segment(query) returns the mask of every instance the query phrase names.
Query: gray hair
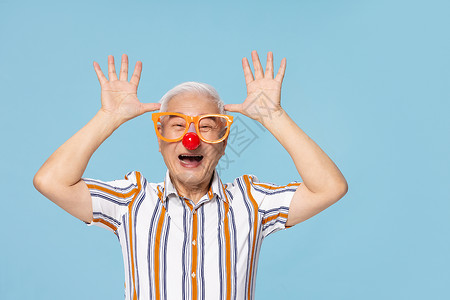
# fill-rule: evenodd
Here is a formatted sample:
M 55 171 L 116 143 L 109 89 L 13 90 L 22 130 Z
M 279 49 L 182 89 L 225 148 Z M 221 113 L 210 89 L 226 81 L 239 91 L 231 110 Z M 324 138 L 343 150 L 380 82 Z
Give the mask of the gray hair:
M 200 94 L 208 96 L 211 101 L 216 104 L 219 110 L 220 114 L 226 114 L 224 107 L 224 103 L 221 99 L 214 87 L 210 85 L 205 83 L 195 82 L 184 82 L 174 87 L 165 94 L 160 100 L 161 105 L 160 112 L 166 112 L 168 104 L 171 99 L 177 95 L 187 92 Z

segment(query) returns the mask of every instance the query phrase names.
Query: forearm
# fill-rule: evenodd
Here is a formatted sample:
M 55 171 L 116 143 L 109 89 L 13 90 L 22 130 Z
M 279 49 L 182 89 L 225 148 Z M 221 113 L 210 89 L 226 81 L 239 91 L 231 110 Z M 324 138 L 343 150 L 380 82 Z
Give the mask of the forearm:
M 61 146 L 52 154 L 39 170 L 35 176 L 35 185 L 42 185 L 46 183 L 55 186 L 69 187 L 79 182 L 83 174 L 92 155 L 103 142 L 118 128 L 119 124 L 113 117 L 100 110 L 87 124 Z
M 293 121 L 283 109 L 278 117 L 265 118 L 263 124 L 268 129 L 287 151 L 293 160 L 298 172 L 302 178 L 303 182 L 310 191 L 316 193 L 326 193 L 329 191 L 337 189 L 346 189 L 347 185 L 346 181 L 339 169 L 321 148 Z

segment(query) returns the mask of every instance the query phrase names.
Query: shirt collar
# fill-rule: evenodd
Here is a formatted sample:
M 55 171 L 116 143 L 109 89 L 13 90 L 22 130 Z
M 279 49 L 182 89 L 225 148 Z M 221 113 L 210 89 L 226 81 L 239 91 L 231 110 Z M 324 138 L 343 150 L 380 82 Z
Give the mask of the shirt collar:
M 222 201 L 228 203 L 228 195 L 226 195 L 225 188 L 222 182 L 216 169 L 215 169 L 213 173 L 213 178 L 209 189 L 207 193 L 209 200 L 213 199 L 216 194 L 217 198 Z M 169 174 L 169 170 L 167 170 L 164 182 L 162 194 L 161 201 L 165 202 L 169 196 L 169 195 L 173 194 L 178 197 L 179 196 L 173 183 L 171 182 Z

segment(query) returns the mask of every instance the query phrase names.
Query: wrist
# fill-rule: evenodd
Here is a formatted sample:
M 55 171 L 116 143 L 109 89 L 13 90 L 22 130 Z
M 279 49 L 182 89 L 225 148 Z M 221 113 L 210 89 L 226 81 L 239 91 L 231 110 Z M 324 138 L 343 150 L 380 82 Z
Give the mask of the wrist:
M 287 117 L 289 117 L 288 116 L 285 110 L 280 107 L 279 109 L 271 109 L 266 111 L 259 114 L 259 117 L 257 121 L 261 123 L 266 129 L 270 130 L 270 127 L 276 126 L 277 122 L 278 123 Z
M 100 109 L 94 117 L 94 119 L 98 121 L 102 126 L 102 128 L 110 134 L 113 132 L 122 125 L 125 121 L 113 114 L 102 109 Z

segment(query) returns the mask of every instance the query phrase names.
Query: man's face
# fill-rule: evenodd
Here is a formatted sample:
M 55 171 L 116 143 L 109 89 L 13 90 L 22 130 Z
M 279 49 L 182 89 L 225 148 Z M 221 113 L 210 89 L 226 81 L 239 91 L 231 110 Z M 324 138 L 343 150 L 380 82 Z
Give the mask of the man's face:
M 206 143 L 200 140 L 200 145 L 195 150 L 189 150 L 185 148 L 181 141 L 175 142 L 166 142 L 158 139 L 160 151 L 168 168 L 171 179 L 176 187 L 182 186 L 186 189 L 193 187 L 203 186 L 209 184 L 214 170 L 217 165 L 220 158 L 225 152 L 226 144 L 227 140 L 216 144 Z M 206 114 L 220 114 L 219 109 L 207 96 L 195 93 L 182 93 L 172 98 L 169 102 L 167 108 L 167 112 L 175 112 L 187 115 L 194 116 Z M 201 156 L 201 160 L 190 158 L 186 156 Z

